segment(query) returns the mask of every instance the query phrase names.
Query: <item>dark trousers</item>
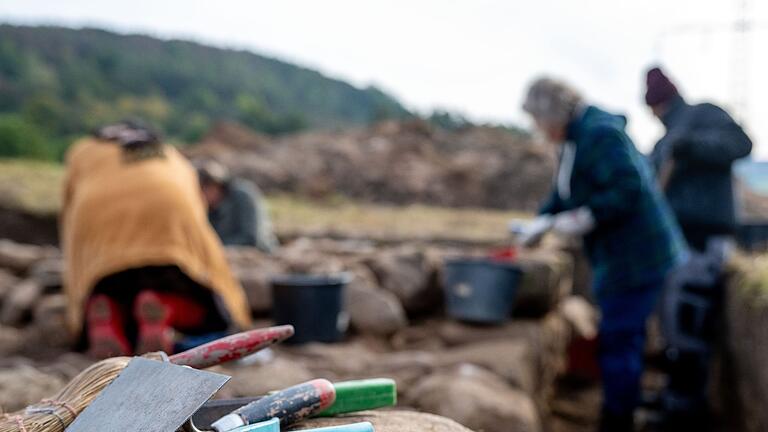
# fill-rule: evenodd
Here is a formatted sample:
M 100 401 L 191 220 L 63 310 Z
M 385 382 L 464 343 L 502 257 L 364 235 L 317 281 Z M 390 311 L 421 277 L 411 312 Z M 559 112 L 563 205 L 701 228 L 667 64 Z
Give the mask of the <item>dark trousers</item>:
M 699 310 L 694 324 L 686 322 L 690 315 L 681 312 L 680 318 L 682 328 L 689 331 L 691 336 L 704 343 L 705 348 L 698 350 L 687 350 L 669 346 L 666 352 L 668 383 L 664 393 L 663 402 L 669 430 L 676 430 L 681 427 L 693 427 L 701 431 L 709 430 L 712 421 L 708 401 L 713 346 L 717 339 L 717 331 L 724 288 L 724 281 L 719 281 L 709 287 L 692 288 L 709 306 Z
M 677 430 L 681 428 L 694 428 L 701 431 L 711 430 L 712 420 L 709 407 L 708 393 L 713 346 L 717 340 L 718 326 L 721 316 L 721 307 L 724 297 L 725 281 L 722 277 L 705 286 L 691 285 L 683 287 L 686 294 L 695 296 L 700 302 L 700 306 L 695 309 L 690 305 L 678 304 L 678 327 L 690 337 L 702 342 L 703 348 L 696 350 L 688 350 L 668 345 L 666 352 L 666 371 L 668 375 L 668 384 L 662 399 L 665 412 L 666 430 Z M 705 253 L 710 239 L 716 236 L 730 235 L 733 231 L 726 227 L 718 227 L 683 225 L 683 232 L 690 247 L 697 253 Z
M 634 288 L 625 293 L 609 296 L 598 300 L 601 311 L 599 360 L 602 376 L 604 395 L 603 416 L 631 416 L 639 404 L 641 396 L 641 382 L 644 366 L 644 349 L 646 337 L 646 322 L 653 311 L 660 296 L 664 282 L 663 277 L 643 286 Z

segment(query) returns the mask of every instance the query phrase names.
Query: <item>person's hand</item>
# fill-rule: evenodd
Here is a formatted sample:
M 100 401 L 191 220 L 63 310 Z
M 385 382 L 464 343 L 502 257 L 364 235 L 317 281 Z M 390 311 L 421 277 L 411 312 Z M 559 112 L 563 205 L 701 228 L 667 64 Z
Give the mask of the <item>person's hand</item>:
M 554 216 L 552 228 L 555 232 L 569 236 L 582 236 L 593 230 L 595 226 L 595 220 L 591 210 L 586 206 L 560 213 Z
M 519 246 L 528 247 L 533 247 L 537 245 L 548 231 L 552 228 L 553 220 L 552 216 L 548 214 L 544 214 L 539 216 L 532 221 L 526 223 L 522 223 L 519 221 L 514 221 L 510 222 L 510 229 L 515 235 L 515 241 Z

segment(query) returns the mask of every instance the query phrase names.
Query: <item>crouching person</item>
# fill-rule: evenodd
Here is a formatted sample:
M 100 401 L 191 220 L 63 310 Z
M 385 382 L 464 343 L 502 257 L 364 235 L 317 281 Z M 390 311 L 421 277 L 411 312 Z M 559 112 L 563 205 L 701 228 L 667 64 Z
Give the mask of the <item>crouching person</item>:
M 249 327 L 250 319 L 244 293 L 228 267 L 222 246 L 208 221 L 195 170 L 173 147 L 162 144 L 152 131 L 135 123 L 125 122 L 101 128 L 95 135 L 77 142 L 68 153 L 61 225 L 61 234 L 66 268 L 65 285 L 68 324 L 95 357 L 138 354 L 158 350 L 170 352 L 182 336 L 197 336 Z
M 244 179 L 232 177 L 226 167 L 219 163 L 211 160 L 199 164 L 198 171 L 201 186 L 208 208 L 209 221 L 226 246 L 253 246 L 266 253 L 273 253 L 279 245 L 277 238 L 274 233 L 264 197 L 256 185 Z
M 559 148 L 560 160 L 553 193 L 541 210 L 537 225 L 549 227 L 560 234 L 583 237 L 585 250 L 590 260 L 594 277 L 593 290 L 601 311 L 599 360 L 603 378 L 604 400 L 600 430 L 606 432 L 633 432 L 633 416 L 640 399 L 646 322 L 660 296 L 667 273 L 684 258 L 685 245 L 670 210 L 663 200 L 644 158 L 637 150 L 625 131 L 625 119 L 586 104 L 579 93 L 563 82 L 547 78 L 535 80 L 529 90 L 523 107 L 533 118 L 537 127 L 549 141 Z

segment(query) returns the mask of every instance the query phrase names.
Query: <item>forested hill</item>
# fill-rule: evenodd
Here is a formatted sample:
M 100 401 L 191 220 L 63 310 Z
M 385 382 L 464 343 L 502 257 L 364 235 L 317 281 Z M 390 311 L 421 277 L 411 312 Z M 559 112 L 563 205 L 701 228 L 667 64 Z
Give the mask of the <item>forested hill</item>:
M 183 141 L 194 141 L 218 119 L 237 120 L 259 131 L 276 134 L 312 127 L 331 127 L 366 124 L 382 119 L 409 117 L 409 112 L 393 98 L 373 87 L 360 89 L 342 81 L 329 78 L 315 71 L 249 52 L 214 48 L 191 42 L 174 40 L 168 41 L 140 35 L 122 35 L 102 30 L 0 25 L 0 156 L 15 156 L 14 152 L 24 152 L 58 157 L 69 139 L 99 124 L 131 116 L 143 117 L 159 127 L 170 137 Z M 25 146 L 18 150 L 11 141 L 22 136 Z

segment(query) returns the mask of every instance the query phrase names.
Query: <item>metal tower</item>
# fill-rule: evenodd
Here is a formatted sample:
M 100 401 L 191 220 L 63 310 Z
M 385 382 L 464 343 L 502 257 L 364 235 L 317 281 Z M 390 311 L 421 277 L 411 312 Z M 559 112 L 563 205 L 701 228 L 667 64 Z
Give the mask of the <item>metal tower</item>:
M 749 117 L 750 82 L 751 46 L 752 21 L 750 19 L 752 0 L 736 0 L 738 3 L 738 13 L 734 28 L 731 67 L 731 102 L 734 116 L 742 123 Z

